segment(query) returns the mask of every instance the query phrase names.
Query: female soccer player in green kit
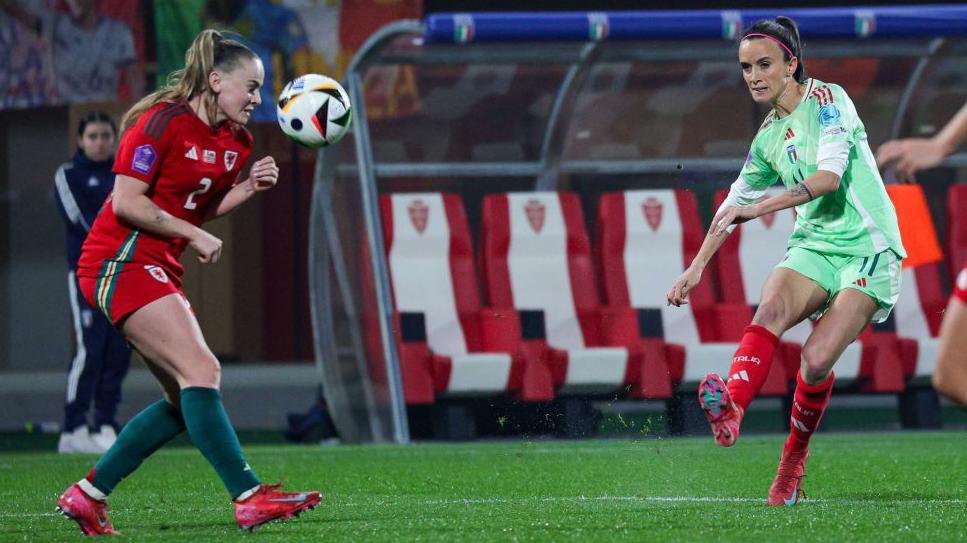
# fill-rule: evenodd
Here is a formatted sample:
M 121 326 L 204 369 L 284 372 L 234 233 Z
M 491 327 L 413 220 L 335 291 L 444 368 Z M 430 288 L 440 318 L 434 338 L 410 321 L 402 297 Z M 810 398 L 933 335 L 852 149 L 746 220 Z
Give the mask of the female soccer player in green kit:
M 901 277 L 900 260 L 906 256 L 899 234 L 895 210 L 885 190 L 862 123 L 850 98 L 840 86 L 806 77 L 797 24 L 786 16 L 756 22 L 744 33 L 739 46 L 739 60 L 743 78 L 755 102 L 773 107 L 754 137 L 748 158 L 716 216 L 697 256 L 668 292 L 668 303 L 678 306 L 687 303 L 688 292 L 700 281 L 703 270 L 735 225 L 792 206 L 798 215 L 785 258 L 774 269 L 763 288 L 761 302 L 733 358 L 727 384 L 718 374 L 708 374 L 699 387 L 699 400 L 719 445 L 729 447 L 736 443 L 744 413 L 768 374 L 774 350 L 783 333 L 806 318 L 823 316 L 804 345 L 790 421 L 790 430 L 768 498 L 769 505 L 793 505 L 799 501 L 809 442 L 827 406 L 834 381 L 833 366 L 845 349 L 869 323 L 885 321 L 898 297 Z M 788 189 L 782 194 L 758 201 L 778 179 Z

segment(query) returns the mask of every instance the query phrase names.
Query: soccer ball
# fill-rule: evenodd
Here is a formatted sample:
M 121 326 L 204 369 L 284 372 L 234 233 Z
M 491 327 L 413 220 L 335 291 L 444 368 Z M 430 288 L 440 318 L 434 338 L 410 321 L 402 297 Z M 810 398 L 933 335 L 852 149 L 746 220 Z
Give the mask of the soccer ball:
M 319 148 L 334 144 L 344 137 L 350 126 L 352 115 L 352 109 L 347 93 L 338 82 L 326 76 L 315 74 L 306 74 L 291 81 L 285 86 L 277 101 L 277 113 L 279 124 L 283 132 L 298 143 L 311 148 Z

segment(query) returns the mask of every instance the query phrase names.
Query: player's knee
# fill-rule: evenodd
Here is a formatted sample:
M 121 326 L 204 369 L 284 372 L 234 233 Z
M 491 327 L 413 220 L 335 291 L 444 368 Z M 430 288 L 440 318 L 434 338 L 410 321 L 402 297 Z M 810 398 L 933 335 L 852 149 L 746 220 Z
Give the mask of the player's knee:
M 772 297 L 771 299 L 763 300 L 758 307 L 752 321 L 755 324 L 771 328 L 781 326 L 785 317 L 785 305 L 782 301 Z
M 219 388 L 220 384 L 221 370 L 220 364 L 216 357 L 210 353 L 207 352 L 203 353 L 198 353 L 189 364 L 190 368 L 186 376 L 186 386 L 194 386 L 210 388 Z
M 933 387 L 939 394 L 956 403 L 967 408 L 967 380 L 958 380 L 952 376 L 942 371 L 938 371 L 933 374 L 931 379 Z
M 818 384 L 826 380 L 830 373 L 833 365 L 832 352 L 828 349 L 821 345 L 808 344 L 802 349 L 801 362 L 801 369 L 804 381 L 808 384 L 813 385 Z

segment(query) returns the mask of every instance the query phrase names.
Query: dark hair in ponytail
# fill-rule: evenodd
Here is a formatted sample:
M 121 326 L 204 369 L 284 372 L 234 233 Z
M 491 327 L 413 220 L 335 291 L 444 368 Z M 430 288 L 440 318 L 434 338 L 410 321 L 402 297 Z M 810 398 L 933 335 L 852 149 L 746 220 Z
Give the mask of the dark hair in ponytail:
M 115 136 L 117 135 L 117 127 L 112 117 L 103 111 L 90 111 L 79 120 L 77 135 L 82 137 L 88 124 L 95 123 L 102 123 L 110 125 Z
M 798 64 L 793 76 L 797 82 L 802 83 L 807 79 L 803 52 L 803 48 L 797 24 L 793 19 L 783 16 L 779 16 L 774 19 L 763 19 L 756 22 L 744 31 L 742 35 L 742 40 L 749 39 L 763 39 L 759 36 L 745 37 L 751 34 L 763 34 L 775 39 L 786 47 L 781 47 L 785 62 L 789 62 L 794 55 L 798 60 Z

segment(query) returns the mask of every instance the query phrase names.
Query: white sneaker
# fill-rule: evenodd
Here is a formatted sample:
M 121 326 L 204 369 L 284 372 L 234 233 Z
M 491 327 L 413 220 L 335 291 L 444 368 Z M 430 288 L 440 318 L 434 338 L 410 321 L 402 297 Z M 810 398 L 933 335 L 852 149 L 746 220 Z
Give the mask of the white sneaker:
M 65 432 L 61 433 L 58 445 L 58 452 L 62 454 L 73 454 L 77 453 L 84 454 L 96 454 L 102 452 L 99 446 L 95 444 L 91 437 L 87 426 L 84 425 L 71 432 Z
M 93 443 L 100 449 L 98 452 L 103 453 L 112 447 L 118 438 L 112 425 L 102 425 L 99 431 L 91 436 Z

